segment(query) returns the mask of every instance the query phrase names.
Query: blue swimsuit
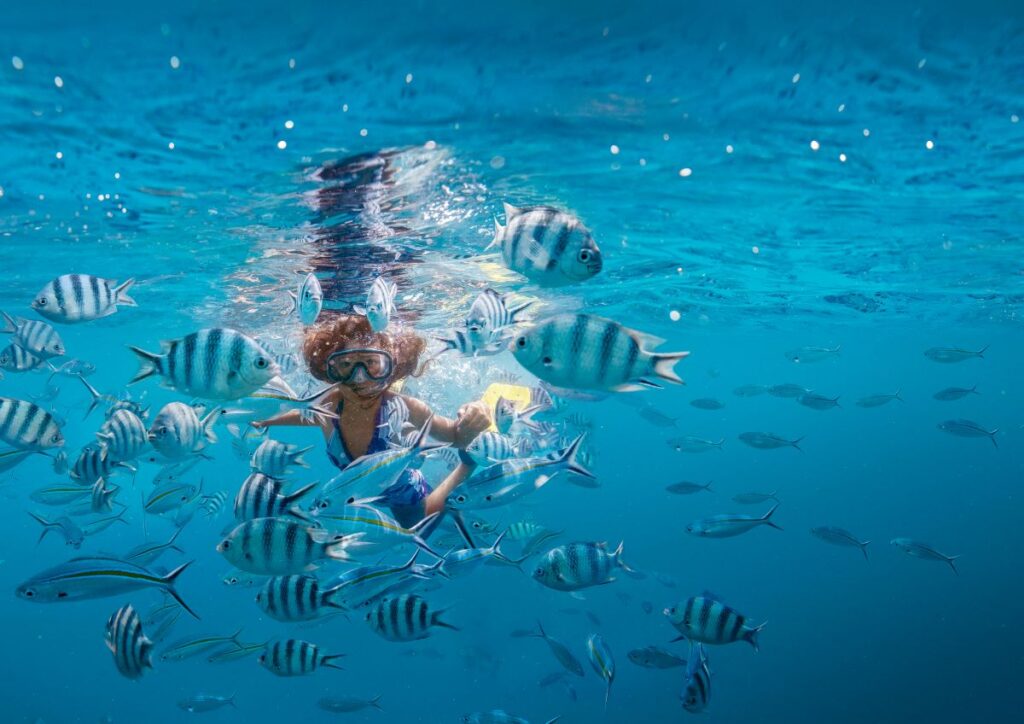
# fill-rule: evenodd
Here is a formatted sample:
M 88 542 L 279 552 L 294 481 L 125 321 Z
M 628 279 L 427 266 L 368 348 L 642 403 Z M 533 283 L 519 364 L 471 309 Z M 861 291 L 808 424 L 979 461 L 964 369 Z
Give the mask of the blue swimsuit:
M 398 522 L 407 527 L 416 523 L 423 517 L 424 501 L 432 490 L 420 470 L 410 468 L 406 470 L 398 480 L 380 494 Z M 346 446 L 340 429 L 343 401 L 339 401 L 336 410 L 337 418 L 333 420 L 333 432 L 327 444 L 326 452 L 332 463 L 341 470 L 356 457 L 351 455 Z M 384 451 L 389 447 L 383 419 L 384 404 L 390 393 L 386 393 L 377 412 L 374 432 L 366 452 L 367 455 Z

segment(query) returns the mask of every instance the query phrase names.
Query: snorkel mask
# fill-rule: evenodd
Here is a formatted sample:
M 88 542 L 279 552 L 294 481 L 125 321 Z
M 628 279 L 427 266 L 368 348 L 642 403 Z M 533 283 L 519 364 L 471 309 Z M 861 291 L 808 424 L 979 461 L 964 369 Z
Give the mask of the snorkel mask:
M 375 386 L 381 391 L 388 386 L 393 369 L 393 358 L 388 352 L 377 349 L 361 348 L 336 351 L 329 356 L 325 365 L 327 378 L 332 382 L 353 386 L 367 382 L 379 383 Z

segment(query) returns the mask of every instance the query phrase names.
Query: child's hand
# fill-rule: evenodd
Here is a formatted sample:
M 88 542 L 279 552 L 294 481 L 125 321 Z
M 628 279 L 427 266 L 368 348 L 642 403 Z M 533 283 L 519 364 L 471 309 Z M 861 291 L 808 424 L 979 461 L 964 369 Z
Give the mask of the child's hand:
M 457 448 L 464 449 L 482 432 L 490 428 L 491 422 L 488 410 L 482 402 L 478 401 L 461 406 L 455 424 L 454 444 Z

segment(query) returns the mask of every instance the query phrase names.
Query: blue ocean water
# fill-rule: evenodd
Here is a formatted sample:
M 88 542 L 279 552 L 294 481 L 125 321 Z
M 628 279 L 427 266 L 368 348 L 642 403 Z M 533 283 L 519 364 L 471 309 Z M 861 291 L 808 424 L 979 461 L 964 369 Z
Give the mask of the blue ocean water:
M 178 701 L 199 693 L 235 695 L 237 706 L 200 716 L 227 721 L 335 720 L 315 704 L 321 696 L 381 696 L 382 710 L 346 715 L 353 721 L 455 722 L 464 714 L 501 708 L 535 722 L 681 721 L 682 669 L 641 669 L 626 658 L 630 649 L 658 644 L 686 656 L 662 610 L 708 589 L 764 627 L 758 653 L 742 643 L 709 648 L 714 690 L 706 716 L 715 721 L 813 722 L 1010 721 L 1024 713 L 1015 689 L 1021 669 L 1022 423 L 1020 312 L 1024 291 L 1020 258 L 1024 187 L 1024 14 L 1019 4 L 986 2 L 828 4 L 528 3 L 488 6 L 445 1 L 372 5 L 299 2 L 5 6 L 0 24 L 0 310 L 35 319 L 28 303 L 53 276 L 72 272 L 135 280 L 135 307 L 96 322 L 59 328 L 69 355 L 97 365 L 90 382 L 105 393 L 121 394 L 137 366 L 127 344 L 155 350 L 160 342 L 213 324 L 241 329 L 281 354 L 299 348 L 302 329 L 284 310 L 303 273 L 317 272 L 330 310 L 362 302 L 372 278 L 383 272 L 399 284 L 399 319 L 429 338 L 460 324 L 475 295 L 488 285 L 536 300 L 532 314 L 584 310 L 666 339 L 663 348 L 693 352 L 678 368 L 687 385 L 590 401 L 563 399 L 551 419 L 574 433 L 584 422 L 600 488 L 585 489 L 556 480 L 521 504 L 483 516 L 499 529 L 526 518 L 563 533 L 558 541 L 624 541 L 624 559 L 649 575 L 583 591 L 584 601 L 542 587 L 513 569 L 489 567 L 424 594 L 459 628 L 407 645 L 374 636 L 357 612 L 309 627 L 269 620 L 253 601 L 254 589 L 223 586 L 228 565 L 214 548 L 232 514 L 195 518 L 157 568 L 196 559 L 179 588 L 203 621 L 181 617 L 167 640 L 243 628 L 246 643 L 293 635 L 345 655 L 344 670 L 280 680 L 251 659 L 225 664 L 160 662 L 138 682 L 120 677 L 102 640 L 107 617 L 126 601 L 147 613 L 162 601 L 153 590 L 78 603 L 39 605 L 14 598 L 18 583 L 75 553 L 26 514 L 60 515 L 28 496 L 60 481 L 49 458 L 35 456 L 2 474 L 0 591 L 7 656 L 1 718 L 14 722 L 184 721 Z M 543 290 L 508 270 L 487 246 L 503 201 L 570 208 L 592 229 L 606 260 L 600 276 L 578 285 Z M 446 356 L 408 389 L 448 416 L 505 372 L 536 384 L 508 353 L 478 360 Z M 143 540 L 165 540 L 175 525 L 140 510 L 157 466 L 116 474 L 128 520 L 86 540 L 82 552 L 120 555 Z M 747 491 L 778 492 L 777 530 L 763 528 L 724 541 L 689 536 L 687 523 L 713 514 L 766 511 L 731 500 Z M 79 381 L 60 376 L 55 400 L 72 460 L 102 424 Z M 205 490 L 234 494 L 248 470 L 218 426 L 219 441 L 193 473 Z M 537 686 L 560 666 L 541 640 L 509 636 L 539 620 L 585 663 L 574 701 L 562 686 Z M 819 411 L 769 395 L 737 397 L 740 385 L 788 383 L 839 399 L 840 408 Z M 615 654 L 617 673 L 606 710 L 603 684 L 586 663 L 585 638 L 600 632 Z M 297 481 L 326 480 L 333 474 L 316 431 L 275 429 L 274 439 L 317 447 Z M 0 396 L 27 399 L 46 390 L 48 373 L 3 371 Z M 909 557 L 888 543 L 899 536 L 919 539 L 958 559 L 957 568 Z M 828 546 L 808 531 L 838 525 L 870 541 L 868 563 L 856 549 Z M 737 438 L 750 430 L 802 439 L 800 449 L 754 450 Z M 950 436 L 937 424 L 962 417 L 999 431 L 994 440 Z M 151 408 L 189 398 L 146 381 L 127 389 Z M 987 349 L 982 357 L 941 365 L 922 354 L 931 347 Z M 682 435 L 724 442 L 720 450 L 685 454 L 667 442 Z M 839 346 L 839 354 L 823 361 L 793 363 L 791 349 Z M 679 480 L 712 481 L 712 492 L 674 497 L 664 487 Z M 932 398 L 943 387 L 977 385 L 978 393 L 950 403 Z M 857 399 L 898 390 L 904 401 L 863 409 Z M 300 366 L 287 380 L 303 392 L 310 380 Z M 690 405 L 705 397 L 725 403 L 716 411 Z

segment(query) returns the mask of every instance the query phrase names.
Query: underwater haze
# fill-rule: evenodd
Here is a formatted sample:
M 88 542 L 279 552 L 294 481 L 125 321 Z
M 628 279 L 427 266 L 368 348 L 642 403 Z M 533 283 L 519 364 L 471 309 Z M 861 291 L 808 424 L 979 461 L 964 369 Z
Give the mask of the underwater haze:
M 531 2 L 253 3 L 3 3 L 0 13 L 0 309 L 11 317 L 0 339 L 0 588 L 5 654 L 0 719 L 5 722 L 550 722 L 1005 722 L 1022 718 L 1024 514 L 1024 335 L 1024 4 L 1011 2 Z M 553 477 L 515 470 L 506 504 L 461 511 L 456 496 L 500 461 L 489 457 L 453 495 L 437 529 L 384 551 L 286 566 L 327 586 L 357 565 L 430 564 L 387 595 L 417 594 L 448 624 L 395 642 L 364 620 L 393 598 L 375 596 L 308 621 L 279 621 L 256 602 L 264 574 L 238 572 L 217 546 L 237 526 L 235 500 L 261 438 L 247 423 L 288 407 L 323 388 L 302 357 L 307 327 L 290 300 L 311 273 L 323 289 L 321 320 L 373 303 L 379 277 L 398 289 L 387 329 L 420 334 L 432 360 L 400 389 L 448 419 L 473 400 L 520 394 L 542 408 L 510 429 L 513 460 L 545 465 L 583 434 L 577 460 L 594 478 L 561 468 Z M 133 384 L 139 355 L 207 327 L 240 331 L 281 372 L 274 397 L 208 394 L 162 370 Z M 167 460 L 143 436 L 139 450 L 98 477 L 85 459 L 113 445 L 96 434 L 119 406 L 152 428 L 159 412 L 174 401 L 227 412 L 183 459 Z M 269 439 L 311 449 L 283 475 L 285 491 L 317 486 L 278 518 L 319 539 L 328 530 L 308 509 L 338 472 L 317 429 L 270 427 Z M 74 323 L 37 303 L 61 274 L 133 284 L 86 321 Z M 465 348 L 466 315 L 487 288 L 526 308 L 483 349 Z M 270 642 L 301 639 L 342 658 L 299 677 L 274 675 Z M 44 600 L 41 573 L 82 556 L 100 557 L 107 578 L 61 583 L 89 593 Z M 519 257 L 526 253 L 556 276 L 572 261 L 580 228 L 600 250 L 600 270 L 550 283 Z M 411 450 L 403 434 L 390 441 L 436 487 L 467 455 Z M 690 356 L 633 374 L 609 339 L 639 358 L 687 350 Z M 537 574 L 575 543 L 596 543 L 568 574 Z M 595 333 L 539 334 L 559 314 L 585 315 Z M 458 554 L 497 543 L 484 564 L 455 576 Z M 111 617 L 130 603 L 152 648 Z M 174 547 L 154 552 L 125 575 L 134 548 L 171 541 Z M 28 438 L 47 414 L 63 445 Z M 155 582 L 189 561 L 172 586 L 196 619 Z M 544 362 L 529 363 L 518 343 L 544 342 Z M 232 362 L 194 354 L 210 375 Z M 58 355 L 38 345 L 53 330 L 63 342 Z M 699 679 L 711 690 L 684 708 Z M 657 646 L 658 667 L 637 650 Z M 164 655 L 183 642 L 194 656 Z M 692 608 L 690 629 L 673 615 Z

